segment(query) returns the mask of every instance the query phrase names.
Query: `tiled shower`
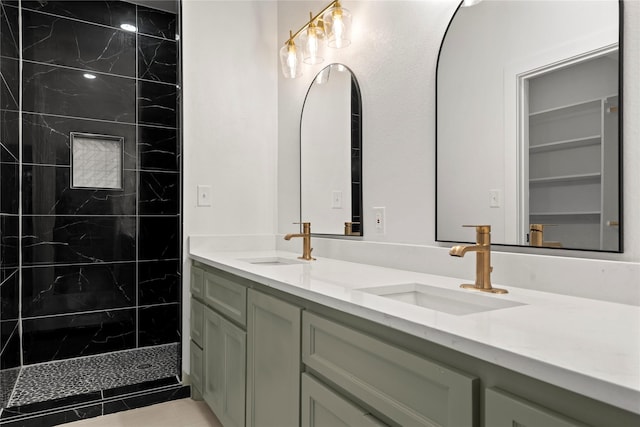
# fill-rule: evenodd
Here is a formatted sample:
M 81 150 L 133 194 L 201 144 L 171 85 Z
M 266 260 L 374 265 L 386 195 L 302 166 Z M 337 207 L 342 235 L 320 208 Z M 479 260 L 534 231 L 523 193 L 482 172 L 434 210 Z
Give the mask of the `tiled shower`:
M 179 384 L 181 256 L 181 166 L 179 128 L 179 15 L 123 1 L 0 1 L 0 84 L 0 350 L 0 425 L 46 425 L 118 410 L 189 393 Z M 49 395 L 41 391 L 62 378 L 72 378 L 78 389 L 58 384 Z M 84 372 L 96 381 L 87 383 L 76 374 Z M 122 29 L 122 23 L 136 28 Z

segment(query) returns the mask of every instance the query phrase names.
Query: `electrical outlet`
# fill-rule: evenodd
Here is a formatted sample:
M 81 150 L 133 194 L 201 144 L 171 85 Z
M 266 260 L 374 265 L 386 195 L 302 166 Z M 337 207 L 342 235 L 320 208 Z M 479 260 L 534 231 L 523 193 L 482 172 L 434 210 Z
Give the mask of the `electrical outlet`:
M 197 185 L 197 207 L 208 207 L 212 206 L 211 195 L 211 186 L 207 185 Z
M 374 228 L 377 234 L 385 234 L 386 219 L 385 218 L 385 207 L 373 207 L 374 217 Z

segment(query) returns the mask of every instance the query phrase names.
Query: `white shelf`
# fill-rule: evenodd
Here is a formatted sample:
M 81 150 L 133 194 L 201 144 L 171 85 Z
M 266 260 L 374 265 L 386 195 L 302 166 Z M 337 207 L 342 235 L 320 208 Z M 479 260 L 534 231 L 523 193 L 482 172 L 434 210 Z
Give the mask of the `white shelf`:
M 594 135 L 585 137 L 552 142 L 530 146 L 529 151 L 531 154 L 543 152 L 554 151 L 596 145 L 601 144 L 601 135 Z
M 565 216 L 563 217 L 572 216 L 600 216 L 602 212 L 598 211 L 583 211 L 581 212 L 530 212 L 529 216 Z
M 579 174 L 574 175 L 558 176 L 539 178 L 533 178 L 529 180 L 530 184 L 548 184 L 569 182 L 586 181 L 597 181 L 601 179 L 601 173 L 597 173 Z
M 607 99 L 607 97 L 603 98 L 593 99 L 575 103 L 558 106 L 543 110 L 529 113 L 530 120 L 531 119 L 542 117 L 550 113 L 554 115 L 562 115 L 573 114 L 585 111 L 596 109 L 600 109 L 603 100 Z

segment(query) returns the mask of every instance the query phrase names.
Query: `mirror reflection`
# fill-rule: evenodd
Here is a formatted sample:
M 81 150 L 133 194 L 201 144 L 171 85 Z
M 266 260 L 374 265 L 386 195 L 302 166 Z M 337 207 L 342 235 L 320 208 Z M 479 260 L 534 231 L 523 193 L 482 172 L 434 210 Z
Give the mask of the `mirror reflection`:
M 620 94 L 619 39 L 620 7 L 617 0 L 575 1 L 538 0 L 506 1 L 484 0 L 471 7 L 459 7 L 442 42 L 437 71 L 437 217 L 436 241 L 467 242 L 473 238 L 462 224 L 492 224 L 492 242 L 499 244 L 620 252 L 621 212 L 619 157 Z
M 347 236 L 362 236 L 361 217 L 362 213 L 361 114 L 362 106 L 359 86 L 353 73 L 343 64 L 331 64 L 319 72 L 310 86 L 304 102 L 301 118 L 301 221 L 311 222 L 313 234 L 325 234 Z

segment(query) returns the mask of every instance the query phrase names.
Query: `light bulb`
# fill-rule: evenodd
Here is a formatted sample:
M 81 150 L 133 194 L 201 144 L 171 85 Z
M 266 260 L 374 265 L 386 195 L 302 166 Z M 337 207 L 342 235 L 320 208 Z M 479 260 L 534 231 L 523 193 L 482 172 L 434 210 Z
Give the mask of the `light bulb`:
M 308 32 L 307 48 L 310 55 L 310 56 L 314 62 L 317 57 L 319 48 L 318 39 L 315 30 L 316 29 L 310 29 Z
M 336 48 L 342 48 L 342 42 L 344 31 L 344 24 L 342 18 L 342 13 L 335 13 L 334 16 L 333 27 L 333 31 L 335 35 L 335 42 Z
M 296 50 L 295 46 L 291 45 L 290 45 L 288 49 L 287 62 L 286 62 L 292 76 L 296 76 L 297 59 L 296 54 Z

